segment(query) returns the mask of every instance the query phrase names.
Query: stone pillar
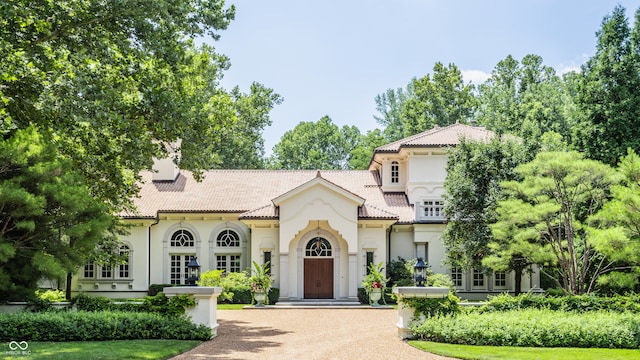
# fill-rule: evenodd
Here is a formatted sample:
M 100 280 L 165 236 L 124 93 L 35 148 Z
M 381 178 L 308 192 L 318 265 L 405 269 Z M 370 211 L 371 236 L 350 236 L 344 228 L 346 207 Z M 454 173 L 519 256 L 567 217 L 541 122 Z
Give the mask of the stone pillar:
M 397 321 L 398 332 L 401 339 L 409 339 L 413 337 L 410 325 L 414 317 L 415 309 L 407 306 L 402 302 L 402 299 L 407 298 L 443 298 L 448 296 L 449 289 L 445 287 L 394 287 L 393 291 L 396 295 L 398 299 L 398 323 Z
M 348 280 L 348 292 L 347 296 L 351 299 L 357 299 L 358 279 L 357 263 L 357 259 L 358 253 L 349 253 L 349 257 Z
M 193 323 L 199 325 L 205 325 L 210 328 L 213 336 L 217 335 L 217 330 L 218 326 L 217 319 L 217 298 L 222 292 L 222 287 L 208 287 L 187 286 L 183 287 L 165 287 L 162 292 L 168 297 L 172 297 L 185 294 L 192 296 L 196 302 L 196 306 L 191 308 L 186 308 L 186 315 L 190 317 Z

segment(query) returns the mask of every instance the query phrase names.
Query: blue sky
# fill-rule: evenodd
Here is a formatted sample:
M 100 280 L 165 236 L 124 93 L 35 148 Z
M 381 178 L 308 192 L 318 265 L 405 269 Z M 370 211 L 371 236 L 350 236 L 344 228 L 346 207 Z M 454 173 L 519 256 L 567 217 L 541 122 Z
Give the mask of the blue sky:
M 227 0 L 228 4 L 236 4 L 236 18 L 213 45 L 219 52 L 228 56 L 232 64 L 221 83 L 227 90 L 237 85 L 246 92 L 254 81 L 271 88 L 284 97 L 284 102 L 271 111 L 273 125 L 264 130 L 265 148 L 268 155 L 284 133 L 302 121 L 315 121 L 328 114 L 336 125 L 356 125 L 363 133 L 379 126 L 372 116 L 376 114 L 374 97 L 388 89 L 403 87 L 414 77 L 421 77 L 432 72 L 435 62 L 453 63 L 462 70 L 465 81 L 482 82 L 498 62 L 510 54 L 519 60 L 527 54 L 541 55 L 545 63 L 560 72 L 576 69 L 595 53 L 596 35 L 604 16 L 610 13 L 617 4 L 624 6 L 630 20 L 640 5 L 640 1 L 579 0 L 444 0 L 344 1 Z

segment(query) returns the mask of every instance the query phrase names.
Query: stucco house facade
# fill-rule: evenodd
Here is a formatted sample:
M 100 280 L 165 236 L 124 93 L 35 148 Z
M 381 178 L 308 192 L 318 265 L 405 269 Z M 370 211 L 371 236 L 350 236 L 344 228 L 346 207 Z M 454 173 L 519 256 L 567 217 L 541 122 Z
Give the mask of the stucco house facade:
M 140 195 L 136 200 L 137 213 L 124 215 L 123 220 L 131 226 L 120 250 L 130 258 L 127 263 L 114 268 L 105 268 L 89 263 L 73 278 L 73 292 L 86 292 L 113 297 L 129 297 L 145 295 L 151 284 L 184 284 L 187 277 L 187 264 L 194 255 L 204 270 L 223 269 L 229 272 L 248 270 L 253 260 L 260 264 L 270 261 L 274 286 L 280 288 L 280 300 L 327 299 L 354 300 L 369 263 L 387 262 L 392 259 L 423 257 L 434 272 L 451 275 L 460 293 L 469 298 L 513 290 L 513 273 L 484 274 L 447 268 L 443 263 L 446 252 L 441 240 L 445 225 L 443 197 L 448 148 L 457 144 L 461 138 L 484 141 L 494 135 L 483 128 L 456 124 L 447 127 L 435 128 L 375 149 L 368 170 L 355 171 L 345 170 L 214 170 L 206 172 L 203 180 L 197 183 L 191 173 L 178 169 L 170 159 L 157 161 L 154 172 L 144 172 Z M 523 291 L 539 285 L 539 273 L 535 271 L 523 279 Z

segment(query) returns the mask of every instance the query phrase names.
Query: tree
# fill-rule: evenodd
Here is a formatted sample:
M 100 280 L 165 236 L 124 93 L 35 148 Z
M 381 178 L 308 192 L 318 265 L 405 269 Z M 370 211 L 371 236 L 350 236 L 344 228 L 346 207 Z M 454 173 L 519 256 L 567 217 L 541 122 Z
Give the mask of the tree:
M 458 146 L 450 151 L 447 164 L 447 174 L 444 185 L 445 189 L 445 214 L 449 220 L 445 229 L 443 241 L 447 251 L 447 260 L 451 265 L 469 269 L 482 268 L 482 259 L 491 252 L 487 245 L 492 239 L 490 226 L 497 218 L 496 208 L 499 200 L 504 198 L 500 185 L 500 181 L 516 179 L 515 167 L 525 161 L 526 157 L 523 146 L 514 140 L 504 140 L 496 136 L 489 143 L 473 142 L 462 140 Z
M 259 152 L 260 141 L 254 137 L 265 124 L 266 110 L 277 101 L 271 91 L 255 85 L 250 95 L 244 96 L 235 91 L 230 94 L 219 87 L 219 80 L 230 63 L 225 56 L 215 53 L 211 46 L 194 46 L 194 38 L 208 36 L 216 40 L 234 17 L 235 7 L 225 8 L 223 0 L 165 1 L 138 0 L 86 1 L 65 0 L 48 2 L 18 0 L 0 3 L 0 59 L 0 135 L 9 136 L 14 131 L 36 123 L 40 129 L 51 129 L 60 154 L 66 156 L 88 179 L 93 197 L 106 200 L 115 209 L 130 208 L 137 189 L 135 185 L 139 171 L 152 168 L 153 157 L 166 157 L 165 144 L 181 140 L 180 168 L 193 171 L 198 178 L 202 169 L 210 169 L 231 158 L 228 153 L 219 153 L 219 145 L 227 139 L 229 129 L 249 130 L 243 141 L 234 134 L 232 144 L 249 143 Z
M 623 6 L 617 6 L 612 13 L 603 19 L 601 28 L 597 33 L 597 43 L 595 55 L 582 66 L 582 76 L 579 83 L 576 102 L 583 117 L 575 132 L 576 143 L 579 149 L 587 154 L 589 158 L 600 160 L 614 166 L 629 148 L 640 151 L 640 20 L 640 9 L 636 13 L 636 19 L 633 29 L 630 29 Z
M 406 90 L 399 88 L 395 90 L 389 88 L 385 93 L 375 96 L 376 109 L 382 115 L 373 117 L 379 124 L 384 126 L 384 135 L 388 142 L 392 142 L 400 139 L 404 137 L 404 105 L 407 100 L 415 95 L 413 89 L 413 82 L 410 82 L 407 86 Z
M 75 272 L 78 266 L 83 265 L 97 246 L 111 246 L 114 238 L 108 235 L 117 232 L 117 221 L 108 213 L 106 204 L 91 197 L 83 175 L 74 170 L 71 162 L 58 155 L 55 147 L 33 126 L 27 128 L 14 131 L 11 136 L 0 143 L 0 299 L 22 300 L 32 294 L 41 278 L 62 279 L 68 273 Z
M 614 171 L 609 166 L 593 160 L 585 159 L 579 152 L 544 152 L 536 155 L 534 161 L 518 166 L 516 171 L 521 179 L 500 183 L 508 197 L 497 204 L 498 219 L 493 228 L 495 236 L 512 249 L 524 249 L 516 254 L 520 256 L 527 255 L 527 261 L 543 265 L 557 266 L 560 278 L 556 278 L 557 285 L 569 294 L 581 294 L 591 292 L 594 288 L 595 280 L 606 270 L 598 266 L 602 261 L 603 254 L 598 252 L 593 243 L 587 235 L 585 229 L 587 219 L 598 211 L 607 199 L 608 189 L 615 181 Z M 540 254 L 552 254 L 551 259 L 536 257 Z M 535 245 L 542 248 L 538 251 L 529 250 Z
M 474 86 L 470 84 L 464 84 L 462 74 L 455 64 L 449 64 L 447 68 L 439 62 L 434 65 L 433 75 L 427 75 L 419 79 L 414 78 L 407 86 L 406 92 L 399 88 L 396 92 L 390 89 L 385 93 L 376 97 L 377 110 L 383 115 L 374 118 L 382 125 L 386 126 L 384 133 L 388 141 L 393 141 L 416 134 L 431 128 L 435 125 L 446 126 L 459 122 L 465 123 L 472 116 L 476 103 L 473 93 Z
M 350 151 L 349 168 L 352 169 L 366 170 L 368 167 L 375 149 L 380 146 L 387 144 L 387 142 L 380 129 L 368 130 L 366 134 L 361 135 L 357 145 Z
M 602 275 L 597 280 L 599 286 L 617 290 L 635 290 L 639 282 L 640 270 L 640 158 L 631 148 L 627 155 L 621 159 L 618 169 L 622 182 L 611 187 L 611 200 L 599 211 L 589 219 L 591 227 L 588 228 L 588 235 L 593 243 L 596 250 L 604 255 L 597 268 Z
M 260 84 L 254 82 L 251 86 L 249 94 L 242 94 L 237 86 L 231 92 L 237 120 L 225 127 L 219 130 L 213 144 L 212 150 L 218 154 L 218 162 L 212 167 L 228 169 L 259 169 L 265 167 L 264 153 L 264 140 L 262 136 L 262 132 L 266 126 L 271 125 L 269 113 L 273 106 L 282 102 L 281 96 Z
M 301 122 L 292 130 L 286 132 L 282 137 L 279 143 L 274 146 L 273 155 L 270 160 L 269 168 L 276 169 L 348 169 L 352 150 L 358 143 L 360 136 L 359 130 L 354 126 L 350 127 L 346 125 L 339 129 L 327 115 L 316 122 Z
M 531 152 L 537 152 L 540 147 L 539 141 L 542 134 L 552 131 L 561 134 L 565 141 L 570 140 L 572 120 L 570 110 L 573 105 L 573 97 L 567 95 L 566 85 L 564 79 L 557 76 L 553 68 L 543 65 L 543 60 L 540 56 L 528 54 L 519 62 L 510 55 L 496 65 L 489 79 L 478 87 L 478 98 L 479 104 L 476 116 L 478 123 L 498 133 L 509 133 L 520 137 Z

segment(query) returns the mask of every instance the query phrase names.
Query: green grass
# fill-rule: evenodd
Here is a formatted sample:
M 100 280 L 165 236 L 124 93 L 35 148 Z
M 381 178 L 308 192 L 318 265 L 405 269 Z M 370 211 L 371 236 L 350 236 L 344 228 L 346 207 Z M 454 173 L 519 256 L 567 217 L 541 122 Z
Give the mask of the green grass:
M 582 348 L 542 348 L 520 347 L 505 347 L 483 346 L 460 345 L 441 343 L 422 341 L 408 341 L 412 346 L 425 351 L 436 354 L 460 359 L 495 360 L 536 360 L 540 359 L 571 360 L 577 359 L 584 360 L 598 360 L 602 359 L 613 360 L 640 359 L 640 350 L 618 349 Z
M 250 306 L 250 304 L 222 304 L 218 303 L 217 305 L 217 309 L 220 310 L 241 310 L 246 306 Z
M 9 343 L 4 343 L 0 349 L 0 358 L 5 359 L 32 360 L 37 359 L 58 360 L 83 360 L 87 359 L 106 360 L 133 359 L 166 359 L 189 350 L 200 344 L 202 341 L 168 340 L 121 340 L 119 341 L 95 341 L 73 342 L 29 342 L 26 350 L 29 354 L 22 354 L 22 350 L 16 349 L 17 353 L 13 353 L 9 347 Z

